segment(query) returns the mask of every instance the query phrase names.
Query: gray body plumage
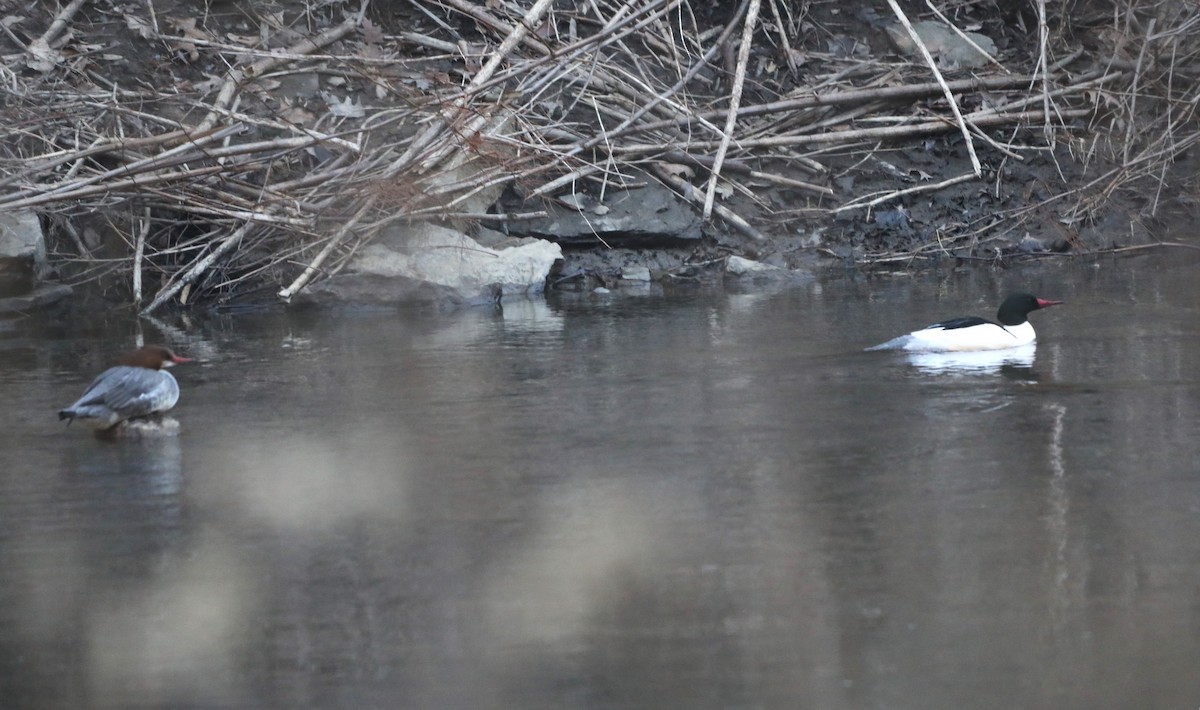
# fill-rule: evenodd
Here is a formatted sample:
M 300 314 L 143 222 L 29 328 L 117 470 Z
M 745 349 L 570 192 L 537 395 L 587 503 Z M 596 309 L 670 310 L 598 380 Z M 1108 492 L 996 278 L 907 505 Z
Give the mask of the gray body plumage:
M 172 408 L 177 402 L 180 394 L 178 384 L 173 376 L 164 370 L 127 366 L 116 366 L 105 371 L 96 378 L 78 401 L 58 413 L 60 419 L 80 420 L 97 429 L 107 429 L 125 420 L 164 412 Z

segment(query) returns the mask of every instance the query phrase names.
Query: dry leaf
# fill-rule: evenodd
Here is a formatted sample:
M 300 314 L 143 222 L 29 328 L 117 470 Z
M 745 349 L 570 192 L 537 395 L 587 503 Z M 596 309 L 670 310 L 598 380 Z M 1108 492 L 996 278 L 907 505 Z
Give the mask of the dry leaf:
M 687 165 L 665 162 L 660 164 L 663 171 L 675 177 L 680 177 L 689 180 L 694 177 L 695 173 L 693 168 Z
M 213 75 L 206 74 L 206 80 L 195 84 L 194 87 L 202 95 L 217 90 L 225 82 L 224 78 Z
M 380 28 L 368 19 L 364 19 L 359 26 L 359 31 L 362 36 L 365 43 L 369 45 L 377 44 L 383 41 L 385 36 Z
M 307 126 L 315 123 L 315 115 L 303 108 L 298 106 L 291 106 L 279 113 L 279 117 L 283 120 L 296 125 Z
M 202 30 L 196 27 L 197 18 L 189 18 L 177 19 L 173 18 L 168 20 L 169 24 L 184 37 L 198 39 L 208 39 L 208 34 Z
M 193 43 L 183 40 L 169 40 L 169 42 L 188 62 L 194 62 L 198 60 L 199 56 L 198 48 Z
M 37 38 L 27 46 L 29 56 L 24 60 L 27 66 L 37 72 L 44 73 L 51 71 L 63 58 L 60 52 L 53 49 L 41 38 Z
M 135 15 L 126 14 L 125 19 L 128 28 L 136 33 L 144 39 L 153 39 L 159 35 L 152 26 L 145 20 Z
M 338 117 L 359 118 L 365 116 L 365 108 L 349 97 L 340 100 L 335 96 L 329 93 L 321 91 L 321 95 L 328 106 L 331 114 Z
M 259 79 L 248 85 L 248 88 L 259 93 L 269 93 L 273 92 L 281 86 L 281 82 L 274 79 L 262 78 L 264 79 Z
M 197 18 L 172 18 L 167 21 L 183 38 L 196 39 L 208 39 L 208 34 L 196 27 Z M 172 46 L 185 55 L 187 61 L 193 62 L 199 60 L 199 53 L 196 45 L 183 39 L 171 39 Z

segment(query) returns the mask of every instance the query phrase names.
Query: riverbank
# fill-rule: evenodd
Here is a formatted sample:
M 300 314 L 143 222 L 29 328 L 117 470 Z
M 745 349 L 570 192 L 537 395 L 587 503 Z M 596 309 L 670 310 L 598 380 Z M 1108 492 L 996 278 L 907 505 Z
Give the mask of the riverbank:
M 543 288 L 591 289 L 644 278 L 666 283 L 730 277 L 730 256 L 790 273 L 831 263 L 861 267 L 945 263 L 993 263 L 1060 253 L 1087 253 L 1154 243 L 1165 215 L 1192 215 L 1196 50 L 1188 10 L 1134 2 L 1117 12 L 1038 17 L 1034 8 L 990 12 L 973 6 L 945 7 L 941 18 L 922 4 L 896 4 L 890 14 L 833 3 L 721 2 L 698 6 L 679 0 L 589 5 L 571 13 L 542 2 L 478 4 L 455 0 L 406 5 L 278 0 L 247 8 L 217 3 L 200 15 L 193 4 L 170 0 L 118 10 L 74 2 L 55 16 L 14 16 L 0 44 L 13 70 L 6 75 L 0 211 L 35 215 L 46 235 L 41 279 L 74 285 L 141 310 L 307 300 L 432 298 L 467 303 Z M 484 262 L 440 282 L 469 253 Z

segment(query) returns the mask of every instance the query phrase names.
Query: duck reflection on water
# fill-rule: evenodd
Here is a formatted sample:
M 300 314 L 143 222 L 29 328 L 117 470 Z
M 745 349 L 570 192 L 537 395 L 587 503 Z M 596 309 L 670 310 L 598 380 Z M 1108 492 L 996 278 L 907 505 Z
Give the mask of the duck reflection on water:
M 1032 369 L 1036 352 L 1036 343 L 1031 343 L 1020 347 L 1003 350 L 960 352 L 915 352 L 906 354 L 907 362 L 922 372 L 937 374 L 1000 374 L 1021 379 L 1037 379 Z

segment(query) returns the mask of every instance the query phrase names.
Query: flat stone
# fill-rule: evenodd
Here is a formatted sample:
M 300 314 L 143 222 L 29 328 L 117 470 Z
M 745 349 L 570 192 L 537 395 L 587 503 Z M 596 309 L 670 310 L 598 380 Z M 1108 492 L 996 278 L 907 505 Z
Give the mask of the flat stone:
M 649 268 L 644 266 L 625 267 L 621 273 L 621 279 L 629 281 L 642 282 L 651 282 L 651 273 Z
M 55 304 L 73 293 L 72 287 L 61 284 L 41 284 L 34 287 L 32 291 L 23 295 L 0 298 L 0 314 L 18 312 L 25 312 L 40 309 Z
M 542 294 L 549 272 L 562 257 L 561 247 L 548 241 L 535 239 L 510 239 L 497 243 L 494 248 L 482 245 L 456 230 L 428 223 L 416 223 L 393 229 L 362 249 L 343 273 L 315 284 L 302 292 L 299 302 L 378 305 L 412 302 L 434 302 L 465 305 L 482 305 L 499 302 L 504 296 Z
M 726 273 L 737 276 L 749 275 L 783 271 L 778 267 L 774 266 L 735 255 L 728 258 L 726 265 Z
M 916 33 L 941 68 L 977 68 L 989 64 L 988 58 L 947 25 L 939 21 L 919 21 L 912 24 Z M 896 24 L 886 27 L 888 36 L 900 51 L 911 56 L 920 57 L 920 51 L 903 25 Z M 995 57 L 997 50 L 995 43 L 988 36 L 973 32 L 962 33 L 988 54 Z
M 548 217 L 512 225 L 509 230 L 567 245 L 589 246 L 604 243 L 614 247 L 657 247 L 697 240 L 703 237 L 702 223 L 695 211 L 671 190 L 655 182 L 649 182 L 644 186 L 626 190 L 608 189 L 601 200 L 580 194 L 569 194 L 561 198 L 575 207 L 554 203 L 547 205 Z

